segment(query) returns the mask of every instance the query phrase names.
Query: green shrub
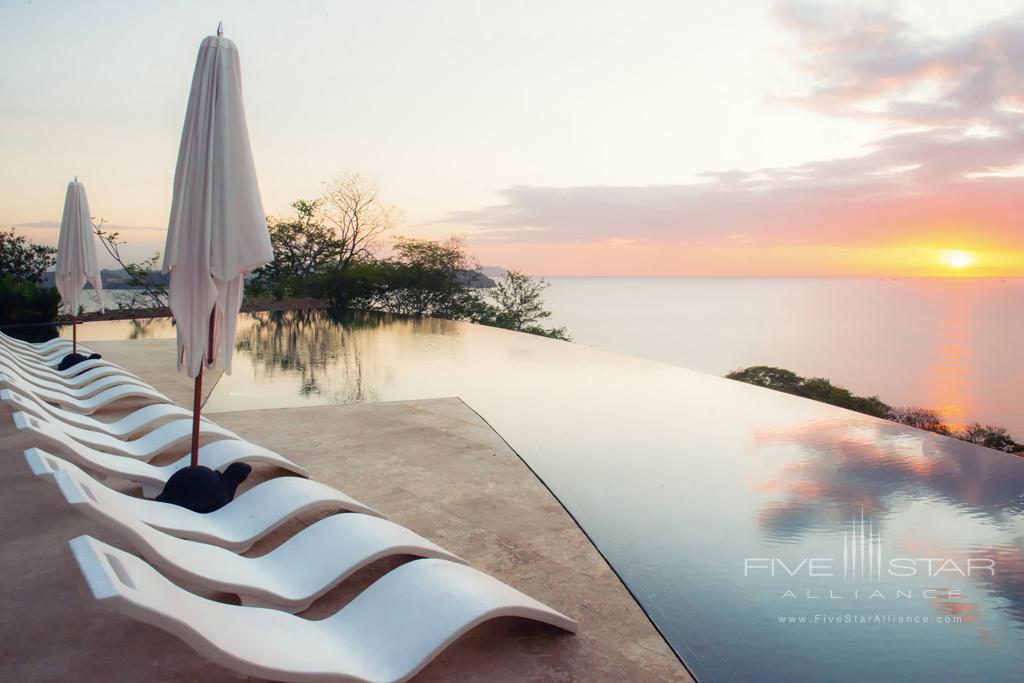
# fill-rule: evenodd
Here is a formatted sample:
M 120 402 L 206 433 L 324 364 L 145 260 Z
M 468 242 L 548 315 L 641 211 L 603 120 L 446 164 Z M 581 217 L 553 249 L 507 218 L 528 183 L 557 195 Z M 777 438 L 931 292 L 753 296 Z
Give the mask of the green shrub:
M 775 390 L 842 407 L 916 428 L 955 438 L 989 448 L 1009 453 L 1024 454 L 1024 444 L 1016 442 L 1005 428 L 974 423 L 961 428 L 954 428 L 944 423 L 940 414 L 934 410 L 915 407 L 890 407 L 875 396 L 858 396 L 844 388 L 835 385 L 825 378 L 805 378 L 787 369 L 769 366 L 753 366 L 728 373 L 727 378 Z
M 377 291 L 383 285 L 384 274 L 382 266 L 377 262 L 368 261 L 350 264 L 347 268 L 333 267 L 314 277 L 308 285 L 308 292 L 310 296 L 328 301 L 333 308 L 341 310 L 351 307 L 367 307 Z
M 874 396 L 858 396 L 846 389 L 832 384 L 827 378 L 805 378 L 787 369 L 768 366 L 754 366 L 729 373 L 727 378 L 796 395 L 878 417 L 888 418 L 892 408 Z
M 1017 443 L 1011 436 L 1005 428 L 988 425 L 984 425 L 974 422 L 957 431 L 954 435 L 965 441 L 1009 453 L 1019 453 L 1024 452 L 1024 444 Z
M 0 277 L 10 277 L 16 282 L 30 282 L 37 283 L 41 281 L 46 270 L 55 264 L 56 248 L 33 243 L 23 235 L 18 235 L 12 227 L 9 231 L 0 230 Z
M 60 297 L 57 288 L 44 287 L 33 282 L 17 282 L 8 276 L 0 277 L 0 325 L 39 323 L 52 323 L 56 319 Z

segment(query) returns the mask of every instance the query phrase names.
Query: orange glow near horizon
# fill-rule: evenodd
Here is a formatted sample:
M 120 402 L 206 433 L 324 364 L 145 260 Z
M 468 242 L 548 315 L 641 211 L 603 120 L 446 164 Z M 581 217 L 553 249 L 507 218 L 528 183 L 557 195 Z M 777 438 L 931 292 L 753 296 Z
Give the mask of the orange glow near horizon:
M 676 245 L 653 245 L 604 242 L 569 244 L 474 244 L 471 239 L 468 246 L 482 264 L 501 266 L 543 276 L 606 276 L 793 277 L 1024 277 L 1024 250 L 987 246 L 968 249 L 912 245 L 843 246 L 777 246 L 695 247 Z

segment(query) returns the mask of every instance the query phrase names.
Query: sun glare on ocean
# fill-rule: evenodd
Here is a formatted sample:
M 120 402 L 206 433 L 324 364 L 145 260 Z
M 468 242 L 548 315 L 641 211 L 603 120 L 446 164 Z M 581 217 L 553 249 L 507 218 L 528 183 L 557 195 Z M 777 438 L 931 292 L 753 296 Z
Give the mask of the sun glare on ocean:
M 944 264 L 952 268 L 959 270 L 965 269 L 975 262 L 974 256 L 969 252 L 962 250 L 944 250 L 941 254 L 941 259 Z

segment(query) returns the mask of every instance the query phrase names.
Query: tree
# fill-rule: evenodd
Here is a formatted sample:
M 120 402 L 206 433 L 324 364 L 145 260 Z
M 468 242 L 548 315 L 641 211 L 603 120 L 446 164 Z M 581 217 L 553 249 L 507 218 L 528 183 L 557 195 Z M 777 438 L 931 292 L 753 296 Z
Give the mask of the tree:
M 30 324 L 55 321 L 60 298 L 57 288 L 41 286 L 43 275 L 55 262 L 55 248 L 30 242 L 24 235 L 18 235 L 12 227 L 9 231 L 0 230 L 0 324 Z M 55 328 L 46 327 L 36 330 L 45 338 L 55 332 Z
M 399 213 L 396 209 L 381 202 L 378 187 L 359 176 L 353 174 L 342 177 L 326 186 L 320 198 L 313 200 L 300 200 L 292 203 L 297 215 L 292 219 L 267 219 L 275 260 L 258 269 L 248 286 L 253 294 L 271 294 L 279 299 L 285 296 L 308 296 L 313 290 L 322 291 L 325 280 L 340 283 L 353 281 L 344 272 L 355 266 L 373 261 L 382 234 L 396 225 Z M 351 297 L 339 296 L 344 301 Z
M 796 395 L 845 408 L 877 417 L 888 417 L 892 409 L 876 396 L 858 396 L 846 389 L 832 384 L 827 378 L 806 378 L 786 369 L 769 366 L 754 366 L 730 372 L 726 377 L 732 379 Z
M 118 301 L 119 308 L 133 310 L 139 308 L 166 308 L 168 304 L 168 296 L 166 280 L 159 272 L 160 253 L 156 252 L 148 258 L 140 262 L 127 262 L 120 252 L 120 247 L 128 243 L 120 238 L 120 233 L 103 230 L 104 218 L 99 223 L 93 225 L 94 232 L 107 252 L 125 272 L 128 278 L 128 284 L 131 289 L 140 290 L 142 294 L 134 293 L 129 301 Z
M 482 314 L 473 322 L 565 340 L 571 340 L 564 327 L 554 328 L 545 328 L 537 323 L 551 316 L 551 312 L 545 309 L 543 299 L 543 292 L 550 285 L 542 279 L 531 277 L 519 271 L 508 272 L 486 296 L 489 300 L 483 308 Z
M 343 271 L 354 263 L 372 258 L 380 246 L 379 241 L 382 235 L 396 226 L 401 213 L 394 206 L 384 204 L 379 198 L 379 186 L 357 174 L 346 174 L 327 185 L 322 194 L 320 204 L 323 222 L 332 229 L 340 247 L 336 265 Z
M 33 281 L 17 281 L 8 275 L 1 275 L 0 280 L 0 325 L 48 323 L 56 319 L 60 298 L 58 291 L 55 287 L 44 287 Z M 50 337 L 56 332 L 55 328 L 48 327 L 39 331 L 47 331 Z M 50 338 L 44 335 L 39 341 Z
M 846 389 L 832 384 L 828 379 L 815 377 L 804 380 L 798 393 L 802 396 L 877 417 L 885 418 L 890 414 L 891 408 L 876 396 L 858 396 Z
M 742 368 L 725 375 L 730 379 L 790 393 L 796 393 L 803 380 L 801 376 L 789 370 L 771 366 L 754 366 L 747 368 Z
M 333 268 L 327 270 L 312 281 L 307 293 L 312 297 L 328 301 L 332 310 L 342 310 L 352 308 L 373 309 L 373 301 L 378 290 L 384 286 L 384 268 L 380 262 L 366 260 L 362 262 L 354 263 L 344 270 Z
M 25 236 L 16 234 L 15 229 L 11 227 L 9 231 L 0 230 L 0 277 L 8 277 L 14 282 L 27 282 L 37 284 L 41 282 L 44 274 L 55 262 L 56 248 L 29 242 Z
M 382 285 L 376 289 L 371 302 L 373 307 L 393 313 L 454 319 L 466 318 L 479 311 L 480 301 L 476 294 L 462 284 L 461 277 L 466 271 L 476 269 L 476 264 L 466 252 L 460 239 L 453 237 L 443 242 L 400 237 L 394 242 L 392 258 L 380 262 Z
M 955 434 L 957 438 L 975 444 L 1009 453 L 1024 452 L 1024 445 L 1018 443 L 1013 439 L 1005 428 L 980 424 L 976 422 L 968 425 Z
M 324 225 L 319 212 L 322 205 L 322 200 L 297 200 L 290 205 L 296 210 L 296 216 L 293 220 L 270 219 L 268 229 L 274 255 L 274 260 L 256 270 L 249 288 L 255 293 L 270 293 L 279 298 L 286 296 L 304 296 L 310 284 L 310 278 L 338 261 L 342 245 L 330 228 Z
M 941 415 L 935 410 L 916 407 L 890 407 L 875 396 L 858 396 L 824 378 L 804 378 L 789 370 L 768 366 L 755 366 L 730 372 L 726 377 L 846 408 L 877 417 L 888 419 L 901 424 L 955 438 L 1009 453 L 1024 453 L 1024 444 L 1017 443 L 1004 428 L 973 423 L 961 429 L 954 430 L 942 421 Z
M 890 411 L 887 419 L 909 426 L 924 430 L 946 435 L 951 433 L 950 428 L 943 422 L 940 414 L 936 410 L 914 407 L 894 407 Z

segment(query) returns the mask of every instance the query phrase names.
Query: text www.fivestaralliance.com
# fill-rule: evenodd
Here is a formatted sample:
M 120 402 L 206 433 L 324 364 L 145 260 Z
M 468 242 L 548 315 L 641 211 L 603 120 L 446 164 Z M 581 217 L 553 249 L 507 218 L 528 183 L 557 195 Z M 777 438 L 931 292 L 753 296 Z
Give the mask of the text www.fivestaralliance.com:
M 816 614 L 812 616 L 802 615 L 781 615 L 777 617 L 779 624 L 810 625 L 824 625 L 837 624 L 862 625 L 913 624 L 945 624 L 960 623 L 964 620 L 959 616 L 906 616 L 887 614 L 856 615 L 852 614 L 836 615 Z

